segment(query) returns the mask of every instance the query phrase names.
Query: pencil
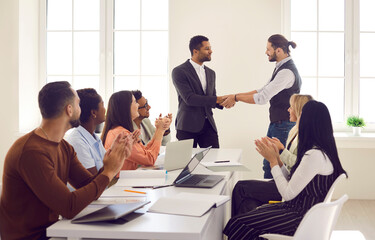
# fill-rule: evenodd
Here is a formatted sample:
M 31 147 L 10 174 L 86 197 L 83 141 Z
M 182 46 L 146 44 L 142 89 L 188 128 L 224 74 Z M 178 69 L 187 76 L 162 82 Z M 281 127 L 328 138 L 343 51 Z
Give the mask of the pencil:
M 280 203 L 282 201 L 271 201 L 270 199 L 269 204 Z
M 146 194 L 146 192 L 137 191 L 125 189 L 124 191 L 129 192 L 142 194 Z

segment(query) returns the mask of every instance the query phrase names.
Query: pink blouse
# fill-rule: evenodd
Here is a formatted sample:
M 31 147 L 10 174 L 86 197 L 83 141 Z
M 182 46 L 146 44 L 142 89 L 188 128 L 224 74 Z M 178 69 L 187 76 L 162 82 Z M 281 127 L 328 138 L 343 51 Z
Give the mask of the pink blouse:
M 145 146 L 141 143 L 143 142 L 135 143 L 133 146 L 132 152 L 129 158 L 126 159 L 122 168 L 122 170 L 133 170 L 137 169 L 138 165 L 153 166 L 157 158 L 159 151 L 160 151 L 161 141 L 152 140 Z M 116 127 L 116 128 L 109 130 L 106 139 L 104 146 L 107 151 L 111 146 L 117 135 L 123 132 L 127 135 L 131 132 L 120 126 Z

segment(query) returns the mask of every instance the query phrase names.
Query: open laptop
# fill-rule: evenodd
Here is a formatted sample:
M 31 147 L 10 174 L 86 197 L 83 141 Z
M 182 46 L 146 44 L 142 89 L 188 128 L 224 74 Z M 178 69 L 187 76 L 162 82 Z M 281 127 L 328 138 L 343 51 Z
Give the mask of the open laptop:
M 71 221 L 73 223 L 81 223 L 100 222 L 104 221 L 118 223 L 125 223 L 123 222 L 116 222 L 116 220 L 118 220 L 127 215 L 141 208 L 147 204 L 151 202 L 149 201 L 145 201 L 147 202 L 138 202 L 122 204 L 118 204 L 110 205 L 93 212 L 83 216 L 76 218 Z
M 168 171 L 184 168 L 191 158 L 192 154 L 193 143 L 194 139 L 186 139 L 188 140 L 184 140 L 173 142 L 168 142 L 166 146 L 164 161 L 164 169 Z
M 224 176 L 218 175 L 191 174 L 196 167 L 208 152 L 211 148 L 211 147 L 204 149 L 201 151 L 197 152 L 186 166 L 179 175 L 174 182 L 173 185 L 177 187 L 185 187 L 206 188 L 211 188 L 215 186 L 217 184 L 224 179 Z

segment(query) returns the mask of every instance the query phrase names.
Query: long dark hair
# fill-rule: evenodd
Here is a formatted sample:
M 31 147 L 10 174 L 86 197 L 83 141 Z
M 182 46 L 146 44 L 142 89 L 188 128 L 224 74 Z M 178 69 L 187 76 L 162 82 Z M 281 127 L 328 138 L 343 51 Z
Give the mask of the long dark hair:
M 333 165 L 335 178 L 342 173 L 346 173 L 342 166 L 338 156 L 337 148 L 333 134 L 333 129 L 331 119 L 328 108 L 321 102 L 311 100 L 304 105 L 301 116 L 299 124 L 298 135 L 298 141 L 297 158 L 296 162 L 291 171 L 292 175 L 298 167 L 303 157 L 308 150 L 315 148 L 320 150 L 324 152 L 328 157 Z
M 104 145 L 108 132 L 112 129 L 119 126 L 123 127 L 132 133 L 134 131 L 131 116 L 132 93 L 129 91 L 120 91 L 115 93 L 110 97 L 108 105 L 106 118 L 101 138 Z

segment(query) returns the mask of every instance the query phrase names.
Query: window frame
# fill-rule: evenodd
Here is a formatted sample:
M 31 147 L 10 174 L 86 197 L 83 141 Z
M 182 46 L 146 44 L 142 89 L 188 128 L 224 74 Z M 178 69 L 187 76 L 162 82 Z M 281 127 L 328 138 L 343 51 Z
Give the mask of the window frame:
M 347 117 L 351 115 L 359 115 L 360 97 L 360 27 L 359 23 L 360 17 L 360 3 L 356 0 L 345 0 L 344 31 L 344 73 L 344 123 L 333 122 L 334 130 L 340 132 L 348 132 L 352 130 L 346 124 Z M 291 0 L 283 0 L 282 9 L 282 30 L 284 35 L 289 39 L 291 38 Z M 365 132 L 375 132 L 375 123 L 366 123 L 366 127 L 362 130 Z M 316 50 L 318 55 L 319 46 Z M 321 0 L 318 0 L 317 3 L 318 5 Z M 316 21 L 320 21 L 318 17 Z M 317 31 L 321 33 L 325 31 Z M 316 10 L 319 11 L 319 6 Z
M 100 53 L 99 61 L 100 61 L 99 65 L 100 69 L 99 74 L 99 86 L 98 93 L 103 97 L 103 101 L 107 104 L 110 97 L 114 92 L 114 34 L 116 31 L 114 28 L 114 5 L 115 0 L 100 0 L 100 27 L 99 32 L 100 46 L 99 55 Z M 40 55 L 39 60 L 39 88 L 43 87 L 46 83 L 47 75 L 46 67 L 47 57 L 47 11 L 47 0 L 39 0 L 40 13 L 39 50 Z M 166 92 L 169 96 L 169 87 L 168 69 L 164 75 L 152 75 L 142 74 L 141 70 L 139 73 L 140 79 L 140 85 L 142 85 L 142 76 L 154 76 L 165 77 Z M 142 29 L 142 26 L 139 30 L 141 37 L 143 32 L 152 31 L 163 31 L 169 33 L 169 26 L 167 29 L 153 30 Z M 139 0 L 141 6 L 140 9 L 140 18 L 142 18 L 142 0 Z M 169 98 L 166 98 L 166 107 L 169 112 Z M 142 46 L 141 44 L 140 53 L 140 65 L 142 62 Z M 72 30 L 72 33 L 80 31 L 78 30 Z M 73 2 L 74 0 L 72 0 L 72 7 L 74 7 Z M 168 9 L 169 7 L 169 0 L 168 2 Z M 78 76 L 77 74 L 72 76 Z M 74 18 L 74 13 L 72 17 Z M 169 61 L 168 57 L 167 61 Z

